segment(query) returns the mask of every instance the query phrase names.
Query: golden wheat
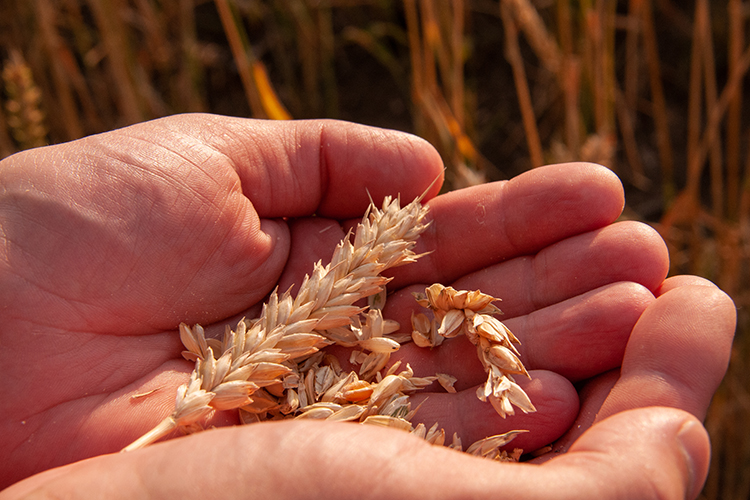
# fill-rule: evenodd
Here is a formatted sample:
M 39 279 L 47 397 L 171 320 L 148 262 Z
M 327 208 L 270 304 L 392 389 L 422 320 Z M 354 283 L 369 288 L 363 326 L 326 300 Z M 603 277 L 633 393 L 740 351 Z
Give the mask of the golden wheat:
M 272 292 L 258 319 L 240 321 L 234 331 L 227 325 L 222 341 L 206 337 L 202 326 L 180 325 L 180 337 L 186 348 L 182 356 L 197 363 L 188 383 L 179 388 L 174 411 L 154 428 L 122 451 L 128 451 L 146 446 L 179 427 L 189 432 L 202 429 L 200 422 L 215 411 L 238 409 L 241 421 L 246 424 L 283 418 L 299 418 L 357 422 L 406 430 L 434 444 L 445 445 L 445 432 L 436 425 L 428 430 L 422 423 L 414 427 L 410 422 L 418 408 L 412 408 L 409 396 L 436 381 L 451 393 L 456 379 L 448 374 L 417 378 L 408 363 L 402 371 L 398 361 L 383 372 L 393 352 L 412 338 L 419 346 L 437 346 L 445 339 L 462 333 L 477 346 L 479 357 L 489 376 L 477 394 L 482 401 L 488 399 L 502 417 L 513 413 L 512 404 L 529 413 L 535 410 L 529 399 L 510 374 L 527 374 L 512 344 L 518 340 L 493 315 L 501 311 L 491 304 L 495 298 L 477 291 L 467 292 L 436 284 L 417 297 L 419 303 L 432 310 L 434 318 L 415 314 L 412 334 L 398 333 L 399 323 L 384 319 L 379 308 L 383 302 L 384 288 L 389 279 L 380 274 L 386 269 L 414 261 L 419 257 L 412 250 L 419 235 L 427 228 L 426 210 L 417 199 L 401 209 L 399 200 L 387 197 L 381 210 L 371 205 L 352 238 L 345 238 L 337 247 L 328 266 L 316 263 L 311 275 L 305 277 L 295 298 L 289 293 Z M 518 456 L 499 450 L 521 431 L 512 431 L 503 435 L 491 436 L 472 445 L 466 452 L 499 460 L 512 460 Z M 349 361 L 360 368 L 357 372 L 342 370 L 339 360 L 322 349 L 332 344 L 353 348 Z M 455 434 L 449 446 L 462 451 L 461 441 Z M 369 297 L 370 308 L 354 305 Z
M 2 78 L 7 99 L 5 106 L 7 113 L 7 124 L 13 137 L 21 149 L 25 149 L 47 145 L 47 130 L 44 122 L 46 117 L 41 109 L 41 92 L 34 81 L 32 71 L 19 51 L 11 50 L 9 59 L 3 64 Z

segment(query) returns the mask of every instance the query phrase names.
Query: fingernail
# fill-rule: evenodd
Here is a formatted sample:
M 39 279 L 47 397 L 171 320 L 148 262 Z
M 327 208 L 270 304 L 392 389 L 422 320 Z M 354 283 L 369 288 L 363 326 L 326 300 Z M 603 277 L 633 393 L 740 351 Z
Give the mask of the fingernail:
M 680 444 L 685 457 L 689 476 L 688 481 L 688 490 L 690 493 L 687 498 L 696 498 L 702 489 L 707 475 L 710 458 L 710 442 L 706 431 L 702 425 L 697 421 L 691 419 L 684 423 L 680 428 L 677 434 L 677 439 Z

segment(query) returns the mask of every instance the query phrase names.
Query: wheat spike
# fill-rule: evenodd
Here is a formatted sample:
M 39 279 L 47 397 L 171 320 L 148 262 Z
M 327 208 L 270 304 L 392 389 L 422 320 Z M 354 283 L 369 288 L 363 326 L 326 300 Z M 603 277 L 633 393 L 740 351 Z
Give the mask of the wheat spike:
M 47 130 L 44 122 L 45 116 L 41 109 L 41 92 L 35 83 L 30 68 L 19 51 L 11 50 L 9 59 L 3 65 L 2 77 L 7 98 L 5 108 L 8 113 L 7 122 L 13 136 L 21 149 L 25 149 L 47 145 Z
M 358 315 L 363 309 L 354 305 L 359 300 L 378 293 L 389 279 L 380 275 L 386 269 L 415 261 L 418 257 L 412 250 L 418 236 L 426 229 L 425 216 L 427 211 L 417 199 L 401 209 L 399 200 L 386 197 L 381 210 L 371 205 L 356 230 L 352 241 L 345 239 L 337 247 L 328 266 L 316 263 L 311 275 L 305 277 L 295 299 L 287 292 L 279 296 L 276 291 L 271 294 L 258 319 L 250 322 L 240 321 L 235 331 L 228 330 L 222 343 L 205 338 L 202 327 L 179 326 L 181 337 L 187 349 L 185 358 L 195 360 L 196 366 L 189 383 L 180 387 L 174 412 L 155 428 L 124 449 L 129 450 L 139 448 L 157 440 L 177 427 L 192 428 L 213 411 L 251 406 L 256 392 L 262 387 L 283 386 L 283 377 L 293 372 L 288 362 L 304 360 L 332 341 L 326 337 L 326 331 L 350 325 L 352 316 Z M 271 402 L 272 398 L 259 398 Z
M 498 299 L 478 291 L 460 291 L 438 284 L 434 284 L 427 288 L 425 294 L 414 294 L 419 304 L 433 311 L 435 318 L 432 322 L 422 315 L 412 316 L 413 338 L 418 345 L 431 346 L 438 345 L 442 338 L 449 338 L 464 334 L 477 348 L 478 356 L 488 375 L 487 381 L 477 389 L 477 397 L 483 401 L 489 400 L 492 405 L 501 417 L 514 414 L 514 405 L 526 413 L 535 412 L 535 408 L 526 394 L 513 378 L 513 374 L 529 375 L 519 358 L 514 343 L 520 342 L 507 327 L 493 316 L 502 312 L 491 303 Z

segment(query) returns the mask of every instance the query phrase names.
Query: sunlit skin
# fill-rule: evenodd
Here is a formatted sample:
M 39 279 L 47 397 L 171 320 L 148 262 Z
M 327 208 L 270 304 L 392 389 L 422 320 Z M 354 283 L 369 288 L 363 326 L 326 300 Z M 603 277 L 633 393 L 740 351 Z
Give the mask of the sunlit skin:
M 700 422 L 727 367 L 736 316 L 733 302 L 710 282 L 690 275 L 667 278 L 668 254 L 662 239 L 647 224 L 617 221 L 625 202 L 618 177 L 604 167 L 576 163 L 538 168 L 510 180 L 437 195 L 444 166 L 431 145 L 407 134 L 334 121 L 269 122 L 204 115 L 180 115 L 64 144 L 20 153 L 0 162 L 0 365 L 4 382 L 0 387 L 0 487 L 2 500 L 29 494 L 101 498 L 206 498 L 206 492 L 221 491 L 222 497 L 295 498 L 496 498 L 500 492 L 509 498 L 695 498 L 705 478 L 709 459 L 708 437 Z M 414 264 L 394 269 L 384 314 L 407 328 L 415 303 L 411 293 L 436 282 L 501 297 L 502 319 L 521 341 L 518 351 L 532 378 L 516 377 L 539 411 L 501 419 L 474 391 L 486 378 L 472 345 L 457 337 L 430 351 L 408 344 L 392 357 L 410 363 L 418 376 L 444 372 L 457 377 L 457 394 L 444 393 L 437 384 L 413 399 L 422 405 L 415 419 L 459 434 L 465 443 L 512 429 L 529 429 L 511 444 L 529 451 L 552 444 L 551 451 L 526 464 L 500 464 L 429 445 L 403 432 L 357 425 L 293 421 L 228 427 L 237 417 L 224 411 L 205 424 L 223 428 L 168 440 L 134 452 L 116 453 L 172 412 L 176 387 L 186 381 L 193 365 L 182 359 L 177 324 L 200 323 L 216 336 L 244 315 L 255 316 L 265 296 L 277 285 L 282 291 L 299 282 L 317 259 L 328 260 L 333 248 L 370 203 L 392 194 L 407 202 L 426 191 L 431 223 L 414 250 L 429 253 Z

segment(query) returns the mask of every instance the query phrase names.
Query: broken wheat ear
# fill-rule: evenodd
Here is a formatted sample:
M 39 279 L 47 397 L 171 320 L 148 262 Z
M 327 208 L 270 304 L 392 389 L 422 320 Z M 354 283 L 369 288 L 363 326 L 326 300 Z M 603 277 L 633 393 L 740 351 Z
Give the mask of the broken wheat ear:
M 487 381 L 476 390 L 479 400 L 489 401 L 502 417 L 514 413 L 513 405 L 525 412 L 535 412 L 533 404 L 513 379 L 514 374 L 528 375 L 513 344 L 519 341 L 494 315 L 501 312 L 491 303 L 497 299 L 477 291 L 459 291 L 435 283 L 415 298 L 432 313 L 412 315 L 412 334 L 396 333 L 400 325 L 381 316 L 387 278 L 380 274 L 386 269 L 416 261 L 418 257 L 412 250 L 419 235 L 427 228 L 426 211 L 419 197 L 401 209 L 399 200 L 386 197 L 380 210 L 371 204 L 351 239 L 348 235 L 336 248 L 328 266 L 316 263 L 311 275 L 305 277 L 296 296 L 272 291 L 258 319 L 240 321 L 234 330 L 226 326 L 223 340 L 206 338 L 202 326 L 180 325 L 180 337 L 186 349 L 182 356 L 196 364 L 188 383 L 178 388 L 174 412 L 122 451 L 130 451 L 149 445 L 178 428 L 191 432 L 202 430 L 201 422 L 214 411 L 239 410 L 241 422 L 248 423 L 287 418 L 306 418 L 359 422 L 407 430 L 435 445 L 445 445 L 445 432 L 436 425 L 428 430 L 421 423 L 414 427 L 410 421 L 417 409 L 411 407 L 408 395 L 436 381 L 451 393 L 456 379 L 447 374 L 416 378 L 409 364 L 401 371 L 399 361 L 383 373 L 392 352 L 410 340 L 422 347 L 438 347 L 444 339 L 464 334 L 477 348 L 478 356 L 487 373 Z M 522 431 L 513 431 L 474 442 L 466 452 L 499 460 L 517 460 L 520 450 L 509 455 L 500 449 Z M 353 348 L 350 360 L 360 371 L 343 371 L 337 359 L 325 352 L 324 347 L 334 344 Z M 455 433 L 448 446 L 462 451 L 461 441 Z M 368 297 L 369 307 L 354 305 Z

